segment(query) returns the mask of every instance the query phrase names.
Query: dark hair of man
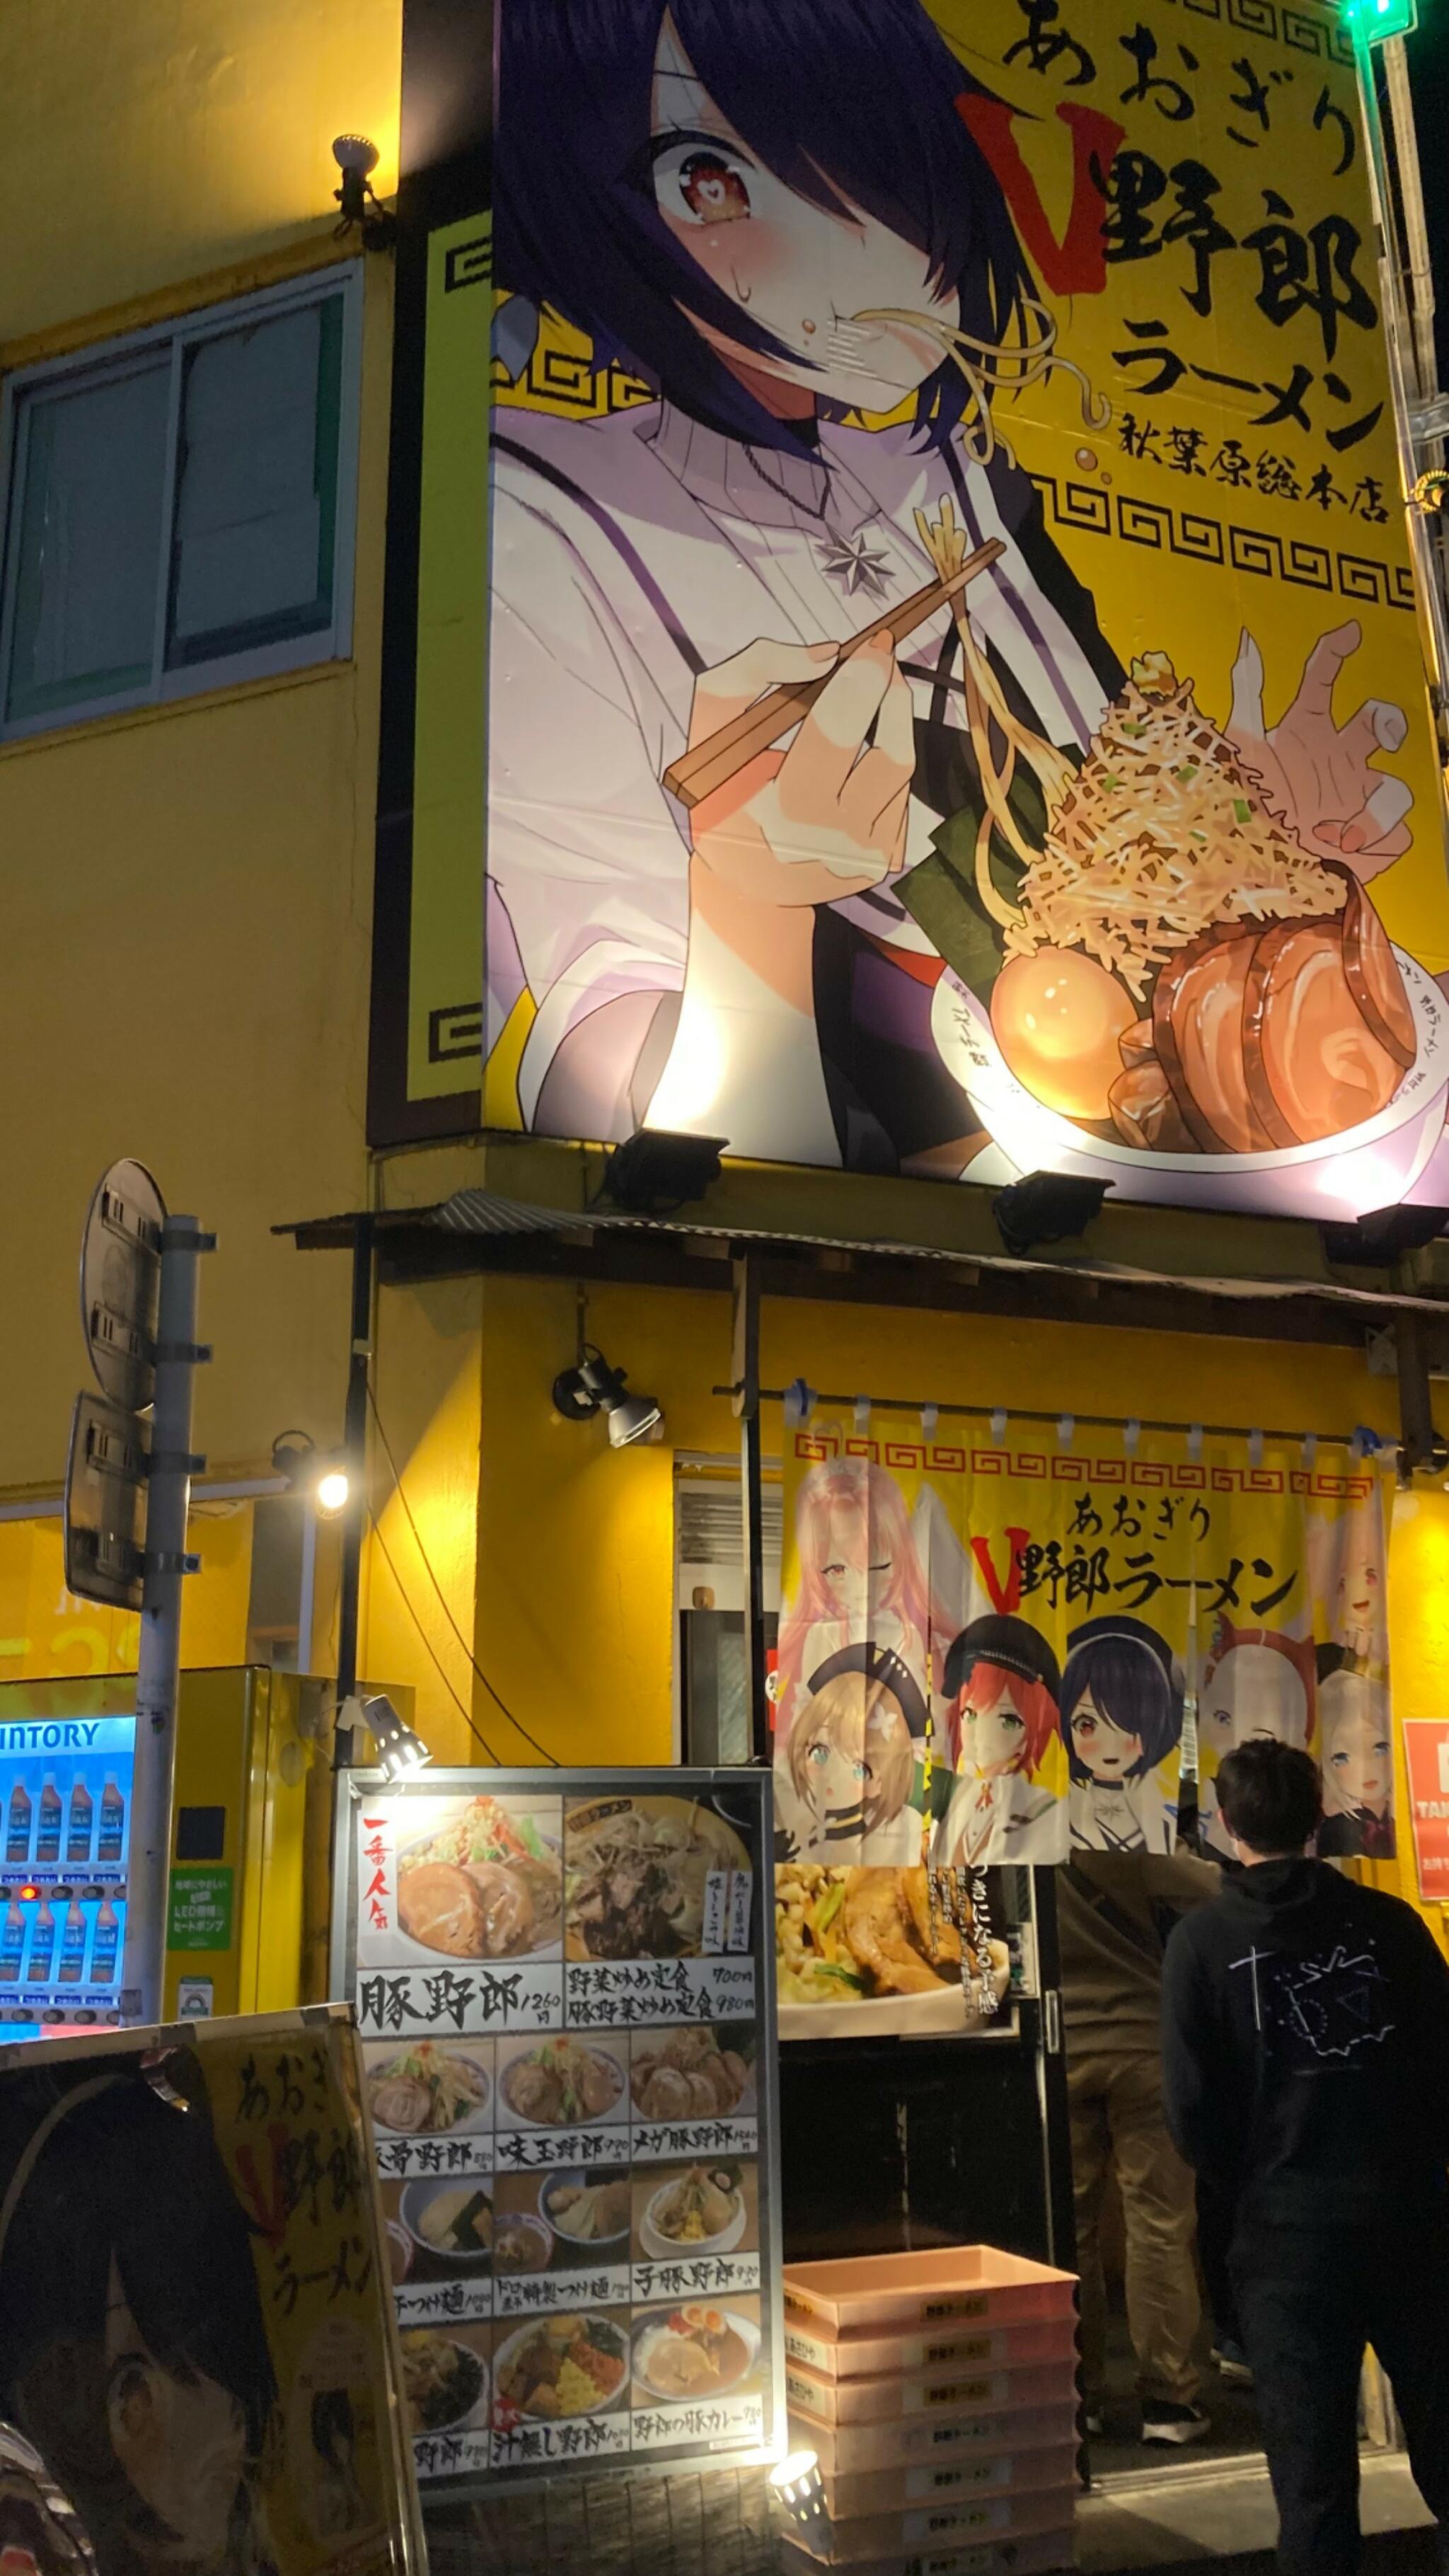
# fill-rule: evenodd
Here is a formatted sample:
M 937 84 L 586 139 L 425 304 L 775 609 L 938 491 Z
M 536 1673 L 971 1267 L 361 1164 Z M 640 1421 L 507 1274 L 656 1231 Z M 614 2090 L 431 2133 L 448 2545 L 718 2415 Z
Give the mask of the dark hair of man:
M 1273 1739 L 1251 1739 L 1230 1753 L 1220 1765 L 1216 1781 L 1220 1812 L 1230 1834 L 1257 1855 L 1273 1857 L 1300 1854 L 1318 1826 L 1322 1811 L 1321 1784 L 1317 1766 L 1306 1752 Z

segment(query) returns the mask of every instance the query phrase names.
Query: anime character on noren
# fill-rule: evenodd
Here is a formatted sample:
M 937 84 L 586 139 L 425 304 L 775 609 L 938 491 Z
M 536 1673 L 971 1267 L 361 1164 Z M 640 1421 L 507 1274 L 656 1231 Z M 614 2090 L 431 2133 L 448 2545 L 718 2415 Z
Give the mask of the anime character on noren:
M 781 1827 L 777 1857 L 861 1862 L 871 1866 L 920 1866 L 923 1855 L 924 1818 L 909 1800 L 927 1730 L 926 1702 L 907 1668 L 896 1654 L 865 1645 L 843 1649 L 815 1673 L 811 1695 L 793 1718 L 776 1771 Z
M 1215 1627 L 1213 1649 L 1204 1673 L 1199 1709 L 1199 1750 L 1218 1759 L 1255 1737 L 1275 1738 L 1304 1751 L 1311 1748 L 1316 1715 L 1317 1661 L 1313 1643 L 1267 1628 L 1240 1629 L 1221 1615 Z M 1219 1814 L 1215 1778 L 1203 1775 L 1199 1788 L 1199 1817 L 1201 1836 L 1214 1853 L 1231 1859 L 1232 1846 Z
M 1324 1815 L 1317 1838 L 1318 1855 L 1393 1858 L 1397 1848 L 1393 1810 L 1393 1746 L 1388 1687 L 1384 1680 L 1344 1659 L 1321 1679 L 1318 1686 L 1319 1756 L 1324 1793 Z
M 654 399 L 592 420 L 503 405 L 494 413 L 487 1049 L 516 1009 L 522 1123 L 548 1133 L 617 1138 L 640 1124 L 710 1127 L 758 1156 L 958 1176 L 984 1143 L 982 1121 L 931 1033 L 942 956 L 913 910 L 912 877 L 947 820 L 982 822 L 1027 857 L 1018 801 L 1030 783 L 1061 796 L 1125 679 L 1087 593 L 1045 533 L 1038 494 L 993 428 L 993 395 L 1065 365 L 969 110 L 984 97 L 917 0 L 502 0 L 495 182 L 500 361 L 515 380 L 527 370 L 545 306 L 586 337 L 588 367 L 643 379 Z M 1369 764 L 1404 720 L 1389 708 L 1334 726 L 1332 683 L 1358 629 L 1323 636 L 1270 742 L 1258 648 L 1244 636 L 1231 719 L 1310 855 L 1329 852 L 1362 877 L 1406 845 L 1407 787 Z M 673 762 L 770 688 L 829 679 L 795 734 L 688 809 L 662 783 Z M 960 616 L 943 607 L 902 644 L 838 656 L 871 616 L 921 590 L 953 552 L 995 539 L 1003 551 L 972 583 Z M 1117 991 L 1108 1040 L 1135 1015 Z
M 187 2576 L 187 2571 L 226 2570 L 226 2576 L 275 2576 L 260 2491 L 261 2464 L 278 2397 L 247 2223 L 214 2140 L 202 2093 L 185 2108 L 162 2099 L 135 2066 L 62 2087 L 9 2162 L 10 2183 L 0 2206 L 0 2410 L 38 2450 L 84 2524 L 103 2576 Z
M 1142 1621 L 1110 1614 L 1086 1623 L 1070 1635 L 1060 1703 L 1060 1726 L 1071 1772 L 1071 1837 L 1074 1848 L 1108 1852 L 1138 1850 L 1166 1853 L 1173 1849 L 1176 1814 L 1152 1774 L 1180 1743 L 1184 1709 L 1183 1679 L 1166 1642 Z
M 940 1625 L 902 1491 L 894 1476 L 874 1462 L 851 1456 L 820 1463 L 805 1476 L 796 1506 L 799 1583 L 781 1618 L 775 1700 L 783 1725 L 790 1725 L 800 1695 L 817 1687 L 823 1662 L 847 1646 L 867 1644 L 900 1658 L 923 1692 L 930 1684 L 932 1637 Z
M 949 1705 L 949 1747 L 956 1783 L 932 1855 L 940 1866 L 1054 1862 L 1067 1857 L 1064 1807 L 1036 1777 L 1057 1725 L 1058 1664 L 1048 1642 L 1026 1622 L 1010 1614 L 989 1614 L 971 1623 L 954 1641 L 945 1660 L 944 1689 Z

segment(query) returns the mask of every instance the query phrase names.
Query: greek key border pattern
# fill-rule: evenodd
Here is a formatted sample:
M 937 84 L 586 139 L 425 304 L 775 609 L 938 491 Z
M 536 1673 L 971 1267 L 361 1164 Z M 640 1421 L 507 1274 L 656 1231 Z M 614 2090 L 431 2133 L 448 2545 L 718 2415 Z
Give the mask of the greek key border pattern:
M 828 1426 L 795 1428 L 794 1457 L 823 1465 L 839 1458 L 860 1458 L 889 1470 L 1017 1478 L 1038 1483 L 1091 1484 L 1158 1491 L 1292 1495 L 1325 1500 L 1362 1500 L 1375 1490 L 1372 1471 L 1340 1473 L 1322 1469 L 1240 1466 L 1214 1461 L 1141 1459 L 1123 1454 L 1106 1457 L 1062 1451 L 1044 1451 L 846 1434 Z
M 1111 494 L 1099 488 L 1032 471 L 1030 478 L 1042 496 L 1053 524 L 1079 532 L 1115 537 L 1121 542 L 1328 593 L 1335 591 L 1354 603 L 1415 610 L 1413 579 L 1407 567 L 1220 521 L 1198 510 L 1184 509 L 1126 494 Z
M 1279 0 L 1180 0 L 1185 12 L 1225 23 L 1238 32 L 1259 41 L 1278 42 L 1293 50 L 1351 67 L 1354 59 L 1352 37 L 1341 25 Z

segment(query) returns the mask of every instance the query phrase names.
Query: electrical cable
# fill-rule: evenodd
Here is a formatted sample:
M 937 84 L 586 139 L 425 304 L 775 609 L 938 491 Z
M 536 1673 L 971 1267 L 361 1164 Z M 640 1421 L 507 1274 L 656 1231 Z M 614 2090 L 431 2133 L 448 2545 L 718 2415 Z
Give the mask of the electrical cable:
M 560 1767 L 558 1760 L 523 1724 L 504 1700 L 481 1665 L 454 1617 L 440 1582 L 433 1567 L 405 1493 L 400 1474 L 381 1419 L 370 1377 L 368 1378 L 368 1400 L 380 1444 L 392 1475 L 394 1487 L 421 1559 L 450 1628 L 476 1676 L 512 1727 L 552 1767 Z
M 451 1683 L 403 1583 L 383 1536 L 376 1516 L 369 1507 L 368 1516 L 374 1535 L 401 1599 L 438 1674 L 470 1732 L 495 1768 L 504 1767 Z

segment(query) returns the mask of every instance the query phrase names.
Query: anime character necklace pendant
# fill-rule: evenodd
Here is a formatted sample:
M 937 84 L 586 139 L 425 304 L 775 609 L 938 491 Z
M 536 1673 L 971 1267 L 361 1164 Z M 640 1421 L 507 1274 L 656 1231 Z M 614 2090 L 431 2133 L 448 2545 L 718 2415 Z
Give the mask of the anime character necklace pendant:
M 847 597 L 863 593 L 867 598 L 880 599 L 886 596 L 890 587 L 891 566 L 888 556 L 872 548 L 869 534 L 862 529 L 853 536 L 835 534 L 815 541 L 816 552 L 822 569 L 829 579 L 839 584 Z

